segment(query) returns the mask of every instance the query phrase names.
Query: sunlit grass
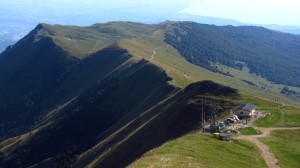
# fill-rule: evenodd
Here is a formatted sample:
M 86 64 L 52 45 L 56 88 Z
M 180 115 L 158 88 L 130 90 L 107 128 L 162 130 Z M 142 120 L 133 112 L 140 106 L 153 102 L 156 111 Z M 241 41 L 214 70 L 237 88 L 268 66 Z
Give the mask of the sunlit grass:
M 258 154 L 259 150 L 252 144 L 247 142 L 242 141 L 238 141 L 226 142 L 214 139 L 208 134 L 193 133 L 184 137 L 171 141 L 156 149 L 152 150 L 128 167 L 137 167 L 135 168 L 144 167 L 188 167 L 192 168 L 197 167 L 232 168 L 237 167 L 241 167 L 241 164 L 245 168 L 267 167 L 265 162 L 262 157 Z
M 278 130 L 276 131 L 272 131 L 271 135 L 273 135 L 269 138 L 267 138 L 259 139 L 263 142 L 269 146 L 277 159 L 278 159 L 279 166 L 285 168 L 293 168 L 300 167 L 300 147 L 299 143 L 300 139 L 300 130 Z

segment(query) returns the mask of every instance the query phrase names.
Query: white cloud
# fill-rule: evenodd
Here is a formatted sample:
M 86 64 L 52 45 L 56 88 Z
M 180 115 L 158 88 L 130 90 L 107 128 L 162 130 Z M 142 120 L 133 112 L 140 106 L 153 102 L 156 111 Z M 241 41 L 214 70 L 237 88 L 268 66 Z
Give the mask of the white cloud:
M 204 16 L 218 17 L 222 18 L 239 20 L 240 21 L 249 23 L 266 24 L 272 24 L 295 25 L 300 25 L 300 0 L 198 0 L 180 12 Z

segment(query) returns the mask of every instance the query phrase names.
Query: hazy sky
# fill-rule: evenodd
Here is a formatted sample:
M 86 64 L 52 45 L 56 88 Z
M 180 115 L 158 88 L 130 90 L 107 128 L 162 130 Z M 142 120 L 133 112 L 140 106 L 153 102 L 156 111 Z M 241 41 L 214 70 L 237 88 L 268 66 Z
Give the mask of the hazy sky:
M 210 16 L 237 20 L 242 22 L 260 24 L 270 24 L 293 25 L 300 25 L 300 0 L 199 0 L 191 4 L 181 12 L 188 13 L 198 15 L 206 16 Z
M 158 21 L 164 21 L 182 10 L 196 0 L 50 0 L 0 0 L 0 25 L 1 23 L 1 19 L 6 21 L 9 19 L 30 22 L 42 22 L 64 24 L 89 25 L 98 22 L 102 22 L 122 20 L 136 21 L 150 23 L 155 23 Z
M 0 24 L 7 22 L 29 22 L 34 25 L 37 22 L 42 22 L 64 24 L 71 24 L 88 25 L 97 22 L 104 22 L 114 20 L 126 20 L 130 19 L 134 21 L 155 22 L 170 18 L 179 13 L 187 13 L 196 15 L 216 17 L 236 20 L 247 23 L 262 24 L 300 25 L 300 0 L 50 0 L 0 0 Z

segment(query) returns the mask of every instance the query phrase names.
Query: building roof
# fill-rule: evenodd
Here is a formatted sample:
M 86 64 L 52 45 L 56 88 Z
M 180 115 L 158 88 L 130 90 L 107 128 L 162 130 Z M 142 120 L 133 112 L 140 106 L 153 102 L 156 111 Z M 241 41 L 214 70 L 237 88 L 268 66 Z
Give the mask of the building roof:
M 257 107 L 255 105 L 248 103 L 247 104 L 243 104 L 239 106 L 236 110 L 241 110 L 242 109 L 251 111 L 255 109 Z

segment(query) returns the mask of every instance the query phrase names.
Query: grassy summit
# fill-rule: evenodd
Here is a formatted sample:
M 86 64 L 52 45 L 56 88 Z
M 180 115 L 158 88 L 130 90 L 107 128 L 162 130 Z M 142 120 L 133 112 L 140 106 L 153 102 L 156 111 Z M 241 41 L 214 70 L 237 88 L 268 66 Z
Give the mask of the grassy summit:
M 92 54 L 113 44 L 122 39 L 133 38 L 138 37 L 142 35 L 147 34 L 154 31 L 157 26 L 155 25 L 149 25 L 137 23 L 129 22 L 111 22 L 107 23 L 101 24 L 96 24 L 87 27 L 69 26 L 53 25 L 41 24 L 41 28 L 38 32 L 38 36 L 48 36 L 52 38 L 58 45 L 68 52 L 73 56 L 80 58 L 84 58 Z
M 149 167 L 173 167 L 177 168 L 182 167 L 192 168 L 197 167 L 232 168 L 236 167 L 237 168 L 242 166 L 246 168 L 267 167 L 267 166 L 262 157 L 258 154 L 259 150 L 252 144 L 247 142 L 239 141 L 234 141 L 230 143 L 217 140 L 213 138 L 207 134 L 193 133 L 183 137 L 169 142 L 156 149 L 150 151 L 145 154 L 138 160 L 129 166 L 130 168 Z

